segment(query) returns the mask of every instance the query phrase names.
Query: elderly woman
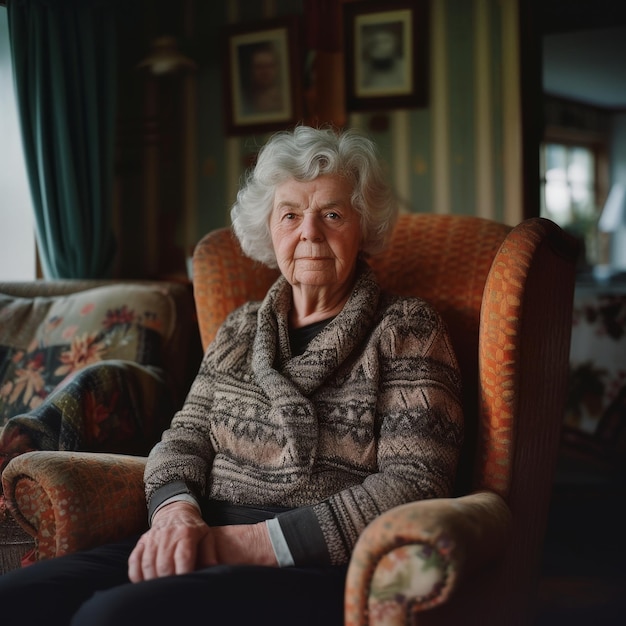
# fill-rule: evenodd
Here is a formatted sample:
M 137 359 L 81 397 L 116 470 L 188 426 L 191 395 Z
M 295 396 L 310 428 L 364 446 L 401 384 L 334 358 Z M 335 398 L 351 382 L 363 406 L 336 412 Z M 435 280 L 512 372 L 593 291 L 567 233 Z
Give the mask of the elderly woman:
M 250 302 L 229 315 L 208 350 L 185 403 L 149 456 L 145 473 L 150 529 L 139 538 L 34 565 L 0 578 L 3 614 L 19 606 L 19 624 L 154 625 L 178 623 L 227 624 L 342 624 L 344 577 L 352 549 L 362 529 L 382 511 L 412 500 L 450 495 L 462 434 L 458 367 L 443 322 L 425 301 L 382 293 L 366 259 L 383 248 L 394 225 L 396 210 L 372 141 L 356 133 L 304 127 L 274 135 L 262 150 L 232 209 L 232 225 L 246 255 L 280 269 L 281 275 L 262 302 Z M 35 597 L 44 613 L 25 609 L 19 599 L 30 604 Z

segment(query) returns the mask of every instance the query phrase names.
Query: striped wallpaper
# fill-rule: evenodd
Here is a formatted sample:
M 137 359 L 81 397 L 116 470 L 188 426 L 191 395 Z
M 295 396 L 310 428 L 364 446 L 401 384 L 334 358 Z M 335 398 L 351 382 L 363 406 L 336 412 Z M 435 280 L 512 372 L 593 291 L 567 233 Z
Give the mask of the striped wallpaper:
M 519 71 L 518 0 L 431 0 L 430 31 L 430 77 L 428 106 L 420 109 L 349 114 L 348 124 L 368 131 L 377 142 L 388 168 L 403 211 L 472 214 L 515 224 L 522 220 L 521 162 L 521 129 Z M 198 78 L 198 154 L 200 175 L 197 193 L 198 211 L 193 223 L 199 236 L 211 229 L 228 224 L 228 209 L 234 198 L 248 158 L 266 138 L 262 136 L 223 138 L 221 101 L 206 81 L 215 80 L 220 68 L 208 68 Z M 302 1 L 278 0 L 226 2 L 224 21 L 231 22 L 253 20 L 302 11 Z

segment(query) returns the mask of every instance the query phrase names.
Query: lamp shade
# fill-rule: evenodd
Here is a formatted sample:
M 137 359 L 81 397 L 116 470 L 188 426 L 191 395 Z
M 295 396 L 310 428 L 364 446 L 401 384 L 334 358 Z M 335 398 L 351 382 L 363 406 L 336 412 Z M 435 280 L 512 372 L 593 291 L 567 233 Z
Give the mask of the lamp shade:
M 170 36 L 163 36 L 153 40 L 150 54 L 137 65 L 138 69 L 148 69 L 152 74 L 159 75 L 170 74 L 187 70 L 194 70 L 196 67 L 196 63 L 184 55 L 178 50 L 176 39 Z
M 598 225 L 599 231 L 610 233 L 615 232 L 626 225 L 626 187 L 621 184 L 617 183 L 612 186 L 602 211 Z
M 610 234 L 610 269 L 613 274 L 626 272 L 626 186 L 617 182 L 612 186 L 598 223 L 598 230 Z

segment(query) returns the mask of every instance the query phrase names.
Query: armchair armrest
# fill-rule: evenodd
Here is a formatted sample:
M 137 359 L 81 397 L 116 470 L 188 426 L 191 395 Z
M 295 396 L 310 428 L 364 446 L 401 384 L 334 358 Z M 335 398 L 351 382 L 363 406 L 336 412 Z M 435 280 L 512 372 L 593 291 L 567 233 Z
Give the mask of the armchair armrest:
M 494 493 L 481 492 L 462 497 L 426 500 L 409 503 L 387 511 L 374 520 L 362 533 L 355 546 L 347 574 L 345 622 L 346 626 L 383 623 L 387 626 L 411 624 L 411 614 L 441 605 L 458 588 L 460 580 L 479 569 L 504 550 L 511 518 L 510 511 L 502 498 Z
M 2 475 L 2 480 L 7 506 L 19 524 L 35 538 L 37 560 L 47 559 L 95 546 L 141 532 L 147 528 L 147 513 L 143 485 L 144 457 L 105 453 L 50 451 L 27 452 L 15 458 L 8 464 Z

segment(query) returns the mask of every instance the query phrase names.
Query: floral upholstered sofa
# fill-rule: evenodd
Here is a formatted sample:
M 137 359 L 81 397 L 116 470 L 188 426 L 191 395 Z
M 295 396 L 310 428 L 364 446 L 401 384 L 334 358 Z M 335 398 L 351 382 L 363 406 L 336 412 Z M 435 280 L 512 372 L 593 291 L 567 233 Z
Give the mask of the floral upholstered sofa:
M 168 425 L 174 412 L 182 403 L 202 356 L 191 288 L 181 283 L 153 281 L 130 282 L 94 281 L 36 281 L 20 283 L 0 283 L 0 471 L 14 457 L 33 450 L 111 452 L 145 456 Z M 0 494 L 0 573 L 19 565 L 33 540 L 22 532 L 5 508 Z

